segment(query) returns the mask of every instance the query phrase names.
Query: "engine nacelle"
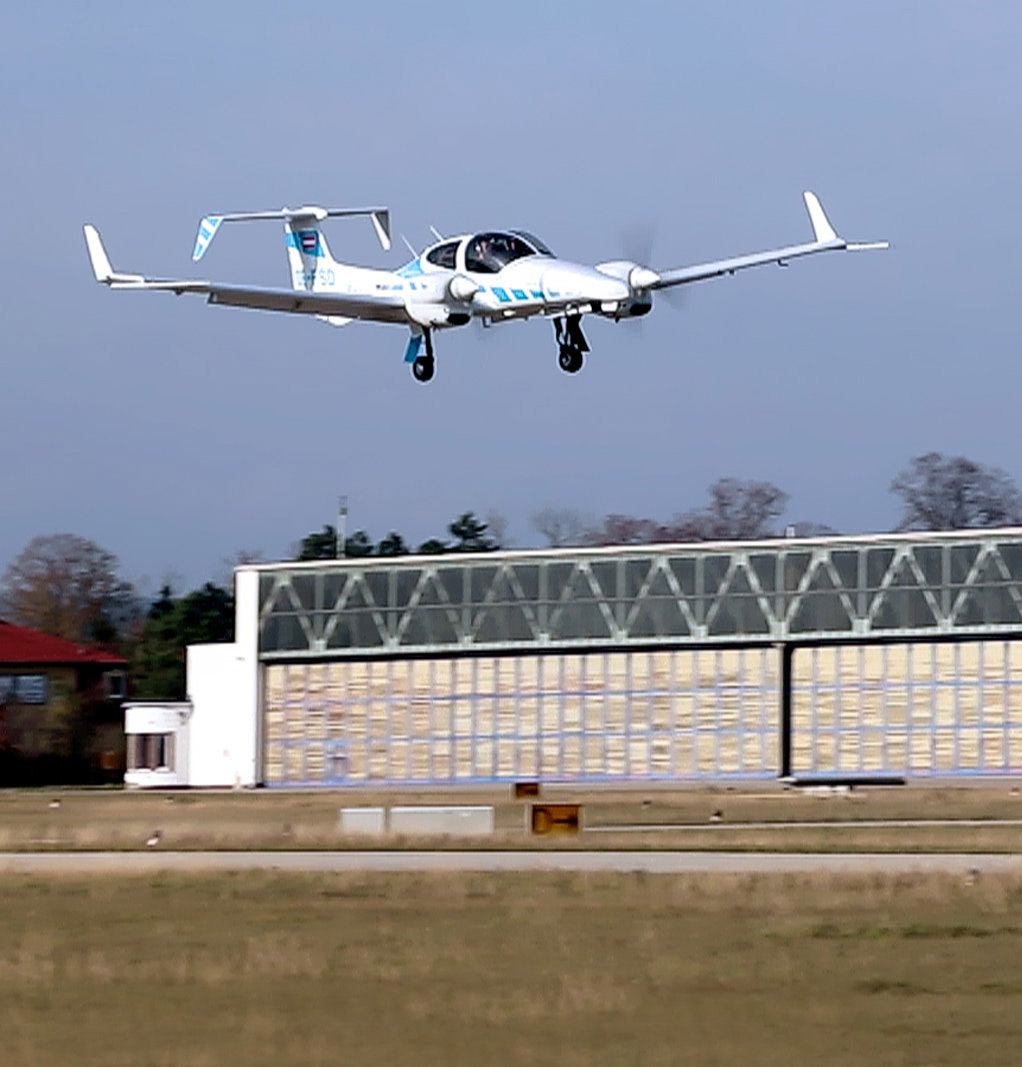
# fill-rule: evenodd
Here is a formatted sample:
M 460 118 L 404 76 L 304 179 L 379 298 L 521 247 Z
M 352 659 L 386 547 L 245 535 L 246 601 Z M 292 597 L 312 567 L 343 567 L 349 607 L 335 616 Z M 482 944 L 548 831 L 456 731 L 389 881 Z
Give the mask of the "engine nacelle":
M 596 268 L 600 272 L 625 282 L 629 287 L 634 297 L 638 299 L 639 303 L 646 305 L 646 311 L 636 312 L 629 312 L 629 314 L 644 314 L 652 307 L 648 291 L 660 281 L 660 276 L 653 270 L 632 261 L 620 260 L 598 264 Z
M 448 294 L 451 299 L 460 303 L 469 303 L 479 288 L 476 282 L 464 275 L 455 274 L 448 284 Z
M 420 303 L 416 304 L 409 301 L 405 306 L 409 316 L 414 323 L 425 328 L 431 327 L 436 328 L 465 325 L 471 319 L 467 312 L 453 309 L 441 304 Z

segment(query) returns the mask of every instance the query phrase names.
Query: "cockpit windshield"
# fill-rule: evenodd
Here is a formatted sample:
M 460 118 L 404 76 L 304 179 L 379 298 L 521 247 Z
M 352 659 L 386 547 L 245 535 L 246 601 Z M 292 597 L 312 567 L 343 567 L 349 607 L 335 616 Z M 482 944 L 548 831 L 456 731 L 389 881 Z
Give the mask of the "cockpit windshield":
M 553 256 L 552 251 L 541 241 L 534 235 L 527 231 L 521 230 L 513 230 L 512 233 L 524 239 L 531 244 L 538 254 L 544 255 Z
M 523 232 L 492 232 L 478 234 L 468 240 L 465 251 L 465 266 L 468 271 L 479 273 L 496 273 L 509 263 L 517 259 L 537 254 L 551 254 L 540 243 L 529 237 Z

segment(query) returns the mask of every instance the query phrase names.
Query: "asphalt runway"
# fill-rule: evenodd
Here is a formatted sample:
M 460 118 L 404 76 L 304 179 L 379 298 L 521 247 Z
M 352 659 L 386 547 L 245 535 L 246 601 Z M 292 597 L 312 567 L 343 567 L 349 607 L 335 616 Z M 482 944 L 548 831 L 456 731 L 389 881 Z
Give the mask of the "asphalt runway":
M 313 872 L 559 871 L 681 873 L 810 873 L 814 872 L 883 873 L 936 872 L 971 874 L 978 872 L 1022 872 L 1022 854 L 938 854 L 699 852 L 665 851 L 386 851 L 292 852 L 146 852 L 84 852 L 0 853 L 0 873 L 58 874 L 145 874 L 163 871 L 192 872 L 238 871 L 247 870 Z
M 980 828 L 1022 826 L 1022 819 L 880 819 L 846 820 L 791 821 L 781 822 L 757 821 L 737 822 L 714 821 L 687 824 L 635 824 L 586 826 L 585 833 L 671 832 L 714 831 L 778 830 L 899 828 L 903 829 L 963 827 Z

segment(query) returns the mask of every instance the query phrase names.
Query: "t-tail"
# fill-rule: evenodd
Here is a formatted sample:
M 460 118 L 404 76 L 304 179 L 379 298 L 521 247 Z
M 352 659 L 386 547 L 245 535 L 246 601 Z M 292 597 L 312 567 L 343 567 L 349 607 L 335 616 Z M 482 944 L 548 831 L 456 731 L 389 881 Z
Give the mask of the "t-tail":
M 294 209 L 286 208 L 270 211 L 236 213 L 206 216 L 200 221 L 192 257 L 196 262 L 202 258 L 220 227 L 225 222 L 283 220 L 291 284 L 295 290 L 324 291 L 334 288 L 338 281 L 338 273 L 350 269 L 334 259 L 319 224 L 328 217 L 369 216 L 381 245 L 386 251 L 391 248 L 389 210 L 382 207 L 349 209 L 345 208 L 330 209 L 314 206 L 306 206 Z

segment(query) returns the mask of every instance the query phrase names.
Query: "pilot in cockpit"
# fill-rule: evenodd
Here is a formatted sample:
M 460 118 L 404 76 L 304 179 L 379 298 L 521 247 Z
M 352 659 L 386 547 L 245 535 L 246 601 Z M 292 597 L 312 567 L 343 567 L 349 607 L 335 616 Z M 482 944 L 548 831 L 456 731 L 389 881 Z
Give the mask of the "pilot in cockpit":
M 498 259 L 494 252 L 492 242 L 489 237 L 484 235 L 479 238 L 477 243 L 478 257 L 481 262 L 490 270 L 497 273 L 503 265 Z

